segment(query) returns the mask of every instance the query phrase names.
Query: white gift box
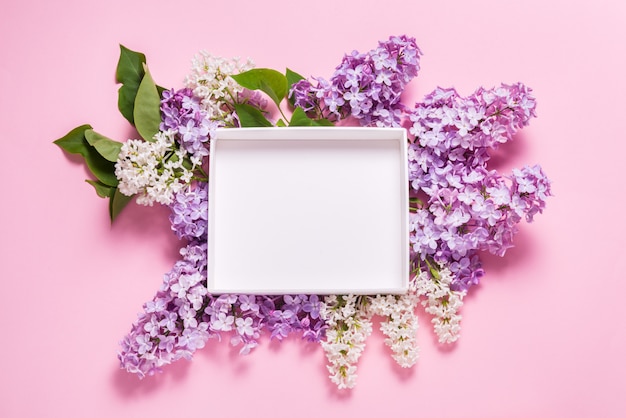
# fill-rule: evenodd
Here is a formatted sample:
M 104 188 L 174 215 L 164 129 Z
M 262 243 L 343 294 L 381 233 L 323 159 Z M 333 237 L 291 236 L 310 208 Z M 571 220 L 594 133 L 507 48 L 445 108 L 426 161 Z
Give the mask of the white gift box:
M 282 127 L 278 128 L 255 128 L 219 129 L 211 143 L 209 185 L 208 288 L 211 293 L 276 294 L 395 294 L 407 292 L 409 276 L 407 140 L 405 128 Z

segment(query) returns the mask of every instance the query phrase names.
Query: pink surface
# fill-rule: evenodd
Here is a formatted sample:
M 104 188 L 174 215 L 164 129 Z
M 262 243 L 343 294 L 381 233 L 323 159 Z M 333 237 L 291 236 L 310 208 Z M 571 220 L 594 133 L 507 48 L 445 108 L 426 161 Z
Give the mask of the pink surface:
M 624 98 L 626 94 L 626 3 L 618 1 L 529 1 L 517 3 L 493 0 L 460 2 L 386 1 L 250 2 L 69 1 L 39 2 L 29 0 L 3 4 L 0 31 L 0 72 L 3 161 L 0 171 L 3 182 L 1 276 L 0 417 L 27 417 L 262 416 L 341 416 L 560 417 L 616 417 L 626 415 L 626 386 L 623 259 L 626 248 L 626 225 L 623 214 Z M 162 85 L 180 87 L 193 55 L 202 48 L 221 56 L 251 56 L 258 65 L 282 69 L 287 66 L 306 75 L 329 75 L 345 51 L 371 49 L 380 38 L 405 33 L 414 36 L 425 53 L 419 78 L 410 85 L 411 98 L 417 99 L 437 86 L 455 86 L 463 95 L 482 85 L 521 81 L 532 87 L 538 100 L 538 117 L 503 151 L 511 153 L 502 168 L 540 162 L 553 181 L 554 194 L 546 213 L 521 229 L 516 246 L 504 259 L 486 259 L 487 276 L 466 300 L 461 341 L 452 349 L 438 349 L 425 316 L 418 331 L 422 355 L 416 367 L 408 371 L 395 367 L 379 333 L 375 331 L 360 362 L 358 386 L 350 393 L 338 392 L 328 380 L 322 348 L 293 339 L 279 345 L 267 340 L 249 357 L 239 357 L 226 342 L 212 342 L 189 362 L 179 362 L 161 375 L 141 381 L 119 369 L 115 350 L 145 301 L 150 299 L 176 257 L 178 242 L 169 229 L 166 209 L 132 207 L 110 228 L 105 205 L 83 181 L 85 170 L 50 143 L 78 124 L 91 123 L 98 131 L 121 141 L 134 134 L 116 109 L 117 93 L 114 77 L 119 43 L 146 53 L 153 77 Z

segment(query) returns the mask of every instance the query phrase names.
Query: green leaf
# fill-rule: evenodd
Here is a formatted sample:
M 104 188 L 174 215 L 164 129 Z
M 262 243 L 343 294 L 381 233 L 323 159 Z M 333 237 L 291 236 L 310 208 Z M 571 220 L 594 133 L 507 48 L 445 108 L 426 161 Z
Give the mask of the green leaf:
M 302 108 L 296 106 L 293 113 L 290 121 L 289 126 L 312 126 L 313 122 L 306 114 Z
M 87 129 L 85 132 L 85 137 L 88 143 L 92 146 L 97 150 L 99 154 L 109 161 L 116 163 L 120 151 L 123 143 L 116 141 L 112 140 L 96 132 L 92 129 Z
M 118 181 L 115 175 L 115 163 L 106 159 L 97 151 L 95 147 L 91 146 L 85 137 L 86 132 L 91 129 L 91 125 L 81 125 L 71 131 L 63 137 L 53 142 L 67 152 L 74 154 L 78 154 L 83 157 L 88 168 L 95 177 L 103 183 L 110 186 L 117 186 Z
M 135 124 L 133 112 L 137 91 L 144 76 L 145 71 L 143 66 L 146 64 L 146 58 L 144 54 L 129 49 L 120 44 L 120 55 L 116 71 L 116 81 L 122 84 L 118 92 L 118 108 L 124 117 L 133 125 Z
M 131 50 L 120 44 L 120 56 L 116 70 L 116 81 L 123 84 L 134 83 L 138 86 L 144 74 L 144 70 L 143 66 L 146 62 L 145 54 Z
M 239 119 L 241 127 L 269 127 L 273 126 L 271 122 L 267 119 L 259 109 L 250 105 L 246 104 L 235 104 L 235 109 Z
M 99 197 L 104 198 L 106 198 L 110 196 L 111 190 L 115 188 L 110 186 L 109 186 L 99 181 L 96 181 L 87 179 L 85 181 L 93 186 L 95 190 Z
M 327 119 L 313 119 L 312 121 L 312 125 L 315 126 L 335 126 L 334 123 Z
M 160 96 L 156 85 L 146 66 L 144 65 L 145 74 L 139 86 L 135 100 L 133 114 L 136 128 L 140 135 L 147 141 L 153 141 L 154 135 L 158 132 L 161 121 L 160 108 Z
M 85 161 L 89 169 L 94 176 L 103 183 L 109 186 L 117 186 L 119 181 L 115 175 L 115 163 L 108 160 L 101 156 L 94 147 L 89 146 L 87 149 L 87 154 L 85 157 Z
M 110 191 L 109 198 L 109 212 L 111 223 L 115 220 L 120 213 L 132 199 L 132 196 L 127 196 L 121 193 L 118 188 L 114 188 Z
M 288 125 L 286 125 L 284 120 L 283 119 L 279 119 L 276 124 L 277 127 L 285 127 Z
M 335 126 L 332 122 L 327 119 L 312 119 L 308 117 L 302 108 L 296 107 L 293 112 L 289 126 Z
M 280 102 L 284 99 L 288 91 L 287 78 L 282 74 L 276 70 L 264 68 L 257 68 L 235 75 L 230 76 L 243 87 L 252 90 L 260 90 L 266 93 L 274 102 L 278 106 L 280 106 Z
M 72 130 L 67 134 L 61 138 L 57 139 L 53 143 L 57 145 L 65 151 L 69 153 L 82 155 L 83 157 L 87 154 L 87 150 L 88 144 L 86 143 L 84 134 L 86 130 L 93 128 L 90 125 L 86 124 L 77 127 Z
M 288 87 L 287 94 L 291 91 L 293 85 L 304 78 L 303 76 L 287 68 L 286 70 L 286 74 L 285 75 L 288 83 Z M 291 97 L 287 99 L 291 105 L 294 106 L 295 98 Z
M 136 97 L 137 90 L 127 85 L 122 85 L 118 91 L 118 108 L 121 114 L 134 126 L 134 118 L 133 114 L 135 97 Z

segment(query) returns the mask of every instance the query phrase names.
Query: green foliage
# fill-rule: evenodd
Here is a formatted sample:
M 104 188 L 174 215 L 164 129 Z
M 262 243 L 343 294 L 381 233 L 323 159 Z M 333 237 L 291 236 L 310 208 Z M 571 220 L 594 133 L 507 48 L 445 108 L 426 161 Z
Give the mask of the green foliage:
M 333 126 L 335 125 L 327 119 L 312 119 L 308 117 L 302 108 L 296 107 L 293 112 L 289 126 Z
M 71 131 L 63 137 L 53 142 L 68 153 L 81 155 L 91 173 L 101 182 L 109 186 L 117 187 L 118 181 L 114 173 L 115 169 L 115 163 L 104 157 L 95 146 L 91 145 L 86 138 L 86 135 L 90 135 L 94 143 L 99 141 L 93 139 L 100 134 L 91 134 L 93 131 L 90 125 L 81 125 Z M 110 146 L 106 145 L 106 154 L 110 156 Z M 116 142 L 111 140 L 106 141 Z
M 145 74 L 144 67 L 146 63 L 146 58 L 144 54 L 129 49 L 120 44 L 120 55 L 116 71 L 116 81 L 122 84 L 118 92 L 118 108 L 123 116 L 133 125 L 135 125 L 134 116 L 134 109 L 135 99 L 141 82 Z
M 135 126 L 141 137 L 147 141 L 153 141 L 154 135 L 158 132 L 161 121 L 160 108 L 160 102 L 161 98 L 156 85 L 152 77 L 144 63 L 144 75 L 136 94 L 133 112 Z
M 241 128 L 242 127 L 269 127 L 273 126 L 271 122 L 267 119 L 259 109 L 253 106 L 246 104 L 235 104 L 235 109 L 239 118 Z
M 283 117 L 276 122 L 276 126 L 281 127 L 287 126 L 300 127 L 323 126 L 335 126 L 332 122 L 326 119 L 312 119 L 307 116 L 303 109 L 295 107 L 291 118 L 288 123 L 285 122 L 286 118 L 280 106 L 283 100 L 287 99 L 293 108 L 294 100 L 286 98 L 293 84 L 305 78 L 303 76 L 287 68 L 284 75 L 275 70 L 264 68 L 260 69 L 253 69 L 236 75 L 230 76 L 240 85 L 245 88 L 252 90 L 260 90 L 267 94 L 275 104 Z M 241 104 L 235 103 L 234 106 L 240 122 L 240 127 L 267 127 L 274 126 L 265 116 L 261 110 L 249 104 Z
M 110 196 L 112 190 L 116 188 L 107 185 L 99 181 L 95 180 L 86 179 L 85 181 L 94 187 L 95 190 L 99 197 L 104 198 L 106 198 Z
M 115 220 L 122 210 L 132 199 L 132 196 L 127 196 L 121 193 L 118 188 L 110 189 L 109 200 L 109 214 L 111 222 Z
M 137 103 L 136 99 L 142 83 L 147 72 L 146 65 L 146 58 L 144 54 L 129 49 L 120 44 L 120 55 L 116 70 L 116 81 L 122 84 L 118 92 L 118 108 L 121 114 L 134 126 L 136 125 L 135 107 Z M 146 83 L 145 90 L 149 90 L 149 95 L 154 96 L 152 88 L 149 84 L 155 84 L 150 76 L 150 81 Z M 154 85 L 157 91 L 158 98 L 160 98 L 164 88 L 158 85 Z M 141 105 L 145 104 L 144 99 L 140 99 Z M 141 112 L 146 111 L 143 108 Z
M 118 108 L 120 112 L 137 130 L 143 139 L 151 142 L 154 136 L 159 130 L 161 120 L 160 111 L 160 103 L 161 95 L 164 89 L 155 83 L 146 66 L 146 58 L 143 53 L 137 52 L 120 45 L 120 54 L 116 70 L 116 81 L 122 84 L 118 92 Z M 88 124 L 79 126 L 54 142 L 58 146 L 68 153 L 80 155 L 89 170 L 96 180 L 86 179 L 87 183 L 93 186 L 98 196 L 109 199 L 109 213 L 112 222 L 132 198 L 119 193 L 118 187 L 118 180 L 115 175 L 115 166 L 122 144 L 94 131 Z
M 86 124 L 73 129 L 64 136 L 53 142 L 67 153 L 81 155 L 88 169 L 97 180 L 87 179 L 86 182 L 92 185 L 100 198 L 110 198 L 109 212 L 112 222 L 131 198 L 121 194 L 117 188 L 118 180 L 115 175 L 115 165 L 122 143 L 110 139 L 94 131 L 90 125 Z
M 91 129 L 87 129 L 84 133 L 86 141 L 97 150 L 99 154 L 107 160 L 114 163 L 116 162 L 123 143 L 116 141 L 112 140 L 96 132 Z
M 308 118 L 306 114 L 302 108 L 296 107 L 293 112 L 290 122 L 289 126 L 313 126 L 312 122 L 314 122 L 309 118 Z
M 254 69 L 232 76 L 233 79 L 243 87 L 252 90 L 261 90 L 269 96 L 278 107 L 280 103 L 287 94 L 288 92 L 288 82 L 286 77 L 276 70 L 263 68 Z
M 334 123 L 327 119 L 321 118 L 323 119 L 312 119 L 312 126 L 326 126 L 328 127 L 335 126 Z

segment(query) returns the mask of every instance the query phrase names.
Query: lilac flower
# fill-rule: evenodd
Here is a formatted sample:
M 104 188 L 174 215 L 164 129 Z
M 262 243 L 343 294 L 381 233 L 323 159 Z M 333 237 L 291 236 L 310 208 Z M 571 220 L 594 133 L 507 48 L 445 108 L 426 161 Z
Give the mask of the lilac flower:
M 267 297 L 261 308 L 262 313 L 267 320 L 266 328 L 267 327 L 271 337 L 281 340 L 294 332 L 302 332 L 302 337 L 310 341 L 318 341 L 324 334 L 325 328 L 325 323 L 320 317 L 319 312 L 321 305 L 318 295 L 283 295 L 283 296 L 272 298 Z
M 241 318 L 241 317 L 236 319 L 235 323 L 236 325 L 237 331 L 240 335 L 249 337 L 253 336 L 255 332 L 255 328 L 253 326 L 253 320 L 251 317 Z
M 295 102 L 297 106 L 302 108 L 306 112 L 311 112 L 316 110 L 319 101 L 315 94 L 313 87 L 310 81 L 303 79 L 293 85 L 289 94 L 290 96 Z M 337 103 L 334 106 L 335 110 L 337 107 Z M 341 104 L 343 104 L 343 99 L 341 99 Z
M 216 315 L 217 316 L 212 318 L 211 324 L 211 328 L 216 331 L 228 331 L 232 330 L 235 318 L 234 317 L 223 312 L 221 312 Z
M 161 102 L 162 121 L 160 127 L 162 131 L 172 130 L 176 133 L 176 141 L 189 153 L 198 161 L 200 161 L 209 154 L 207 146 L 210 138 L 214 135 L 214 132 L 217 127 L 217 123 L 208 118 L 206 110 L 202 109 L 199 99 L 194 96 L 191 89 L 187 88 L 176 91 L 168 90 L 163 92 L 163 98 Z
M 400 100 L 402 92 L 408 83 L 416 76 L 419 69 L 419 57 L 421 53 L 413 38 L 403 36 L 390 38 L 386 41 L 380 42 L 378 47 L 366 53 L 355 52 L 346 54 L 329 81 L 317 77 L 315 86 L 309 80 L 302 80 L 294 85 L 290 94 L 297 105 L 314 117 L 338 120 L 351 116 L 357 119 L 362 126 L 400 126 L 403 106 Z
M 176 194 L 172 202 L 169 206 L 171 210 L 170 220 L 172 229 L 179 238 L 206 240 L 207 235 L 208 217 L 208 184 L 203 182 L 197 182 L 193 188 L 184 190 Z
M 256 302 L 256 298 L 255 296 L 247 295 L 240 295 L 238 298 L 239 303 L 239 307 L 243 312 L 250 311 L 254 313 L 258 313 L 260 308 L 259 307 L 259 306 Z
M 545 207 L 547 197 L 551 195 L 550 186 L 550 182 L 543 172 L 540 166 L 536 165 L 532 167 L 527 166 L 522 169 L 514 169 L 512 174 L 514 196 L 517 200 L 518 204 L 515 212 L 519 215 L 523 212 L 528 222 L 532 222 L 534 215 L 542 212 Z
M 304 303 L 302 305 L 302 310 L 310 315 L 310 319 L 317 319 L 320 317 L 321 301 L 317 295 L 311 295 L 308 300 L 304 299 Z
M 514 171 L 512 176 L 506 177 L 488 169 L 489 150 L 507 141 L 534 116 L 535 101 L 529 89 L 521 84 L 503 85 L 493 89 L 479 89 L 464 99 L 453 89 L 437 89 L 425 97 L 408 115 L 412 124 L 409 131 L 413 138 L 409 146 L 409 176 L 414 195 L 423 195 L 424 206 L 415 209 L 411 216 L 411 248 L 416 264 L 426 268 L 423 262 L 429 260 L 431 267 L 439 262 L 449 266 L 453 276 L 450 287 L 454 290 L 464 290 L 477 283 L 483 272 L 477 255 L 477 251 L 487 251 L 502 256 L 511 247 L 518 223 L 524 217 L 530 222 L 534 214 L 544 210 L 546 197 L 550 195 L 549 182 L 538 166 Z
M 206 243 L 190 242 L 182 253 L 184 258 L 176 262 L 171 271 L 165 275 L 163 285 L 153 300 L 144 305 L 144 309 L 121 344 L 122 349 L 118 354 L 122 367 L 130 372 L 137 373 L 140 378 L 150 375 L 160 370 L 162 366 L 182 358 L 190 358 L 194 351 L 204 346 L 206 342 L 213 334 L 209 329 L 208 317 L 203 313 L 203 306 L 199 310 L 187 300 L 187 295 L 198 291 L 206 296 L 206 256 L 198 257 L 197 254 L 206 254 Z M 212 303 L 208 295 L 203 301 L 203 305 Z

